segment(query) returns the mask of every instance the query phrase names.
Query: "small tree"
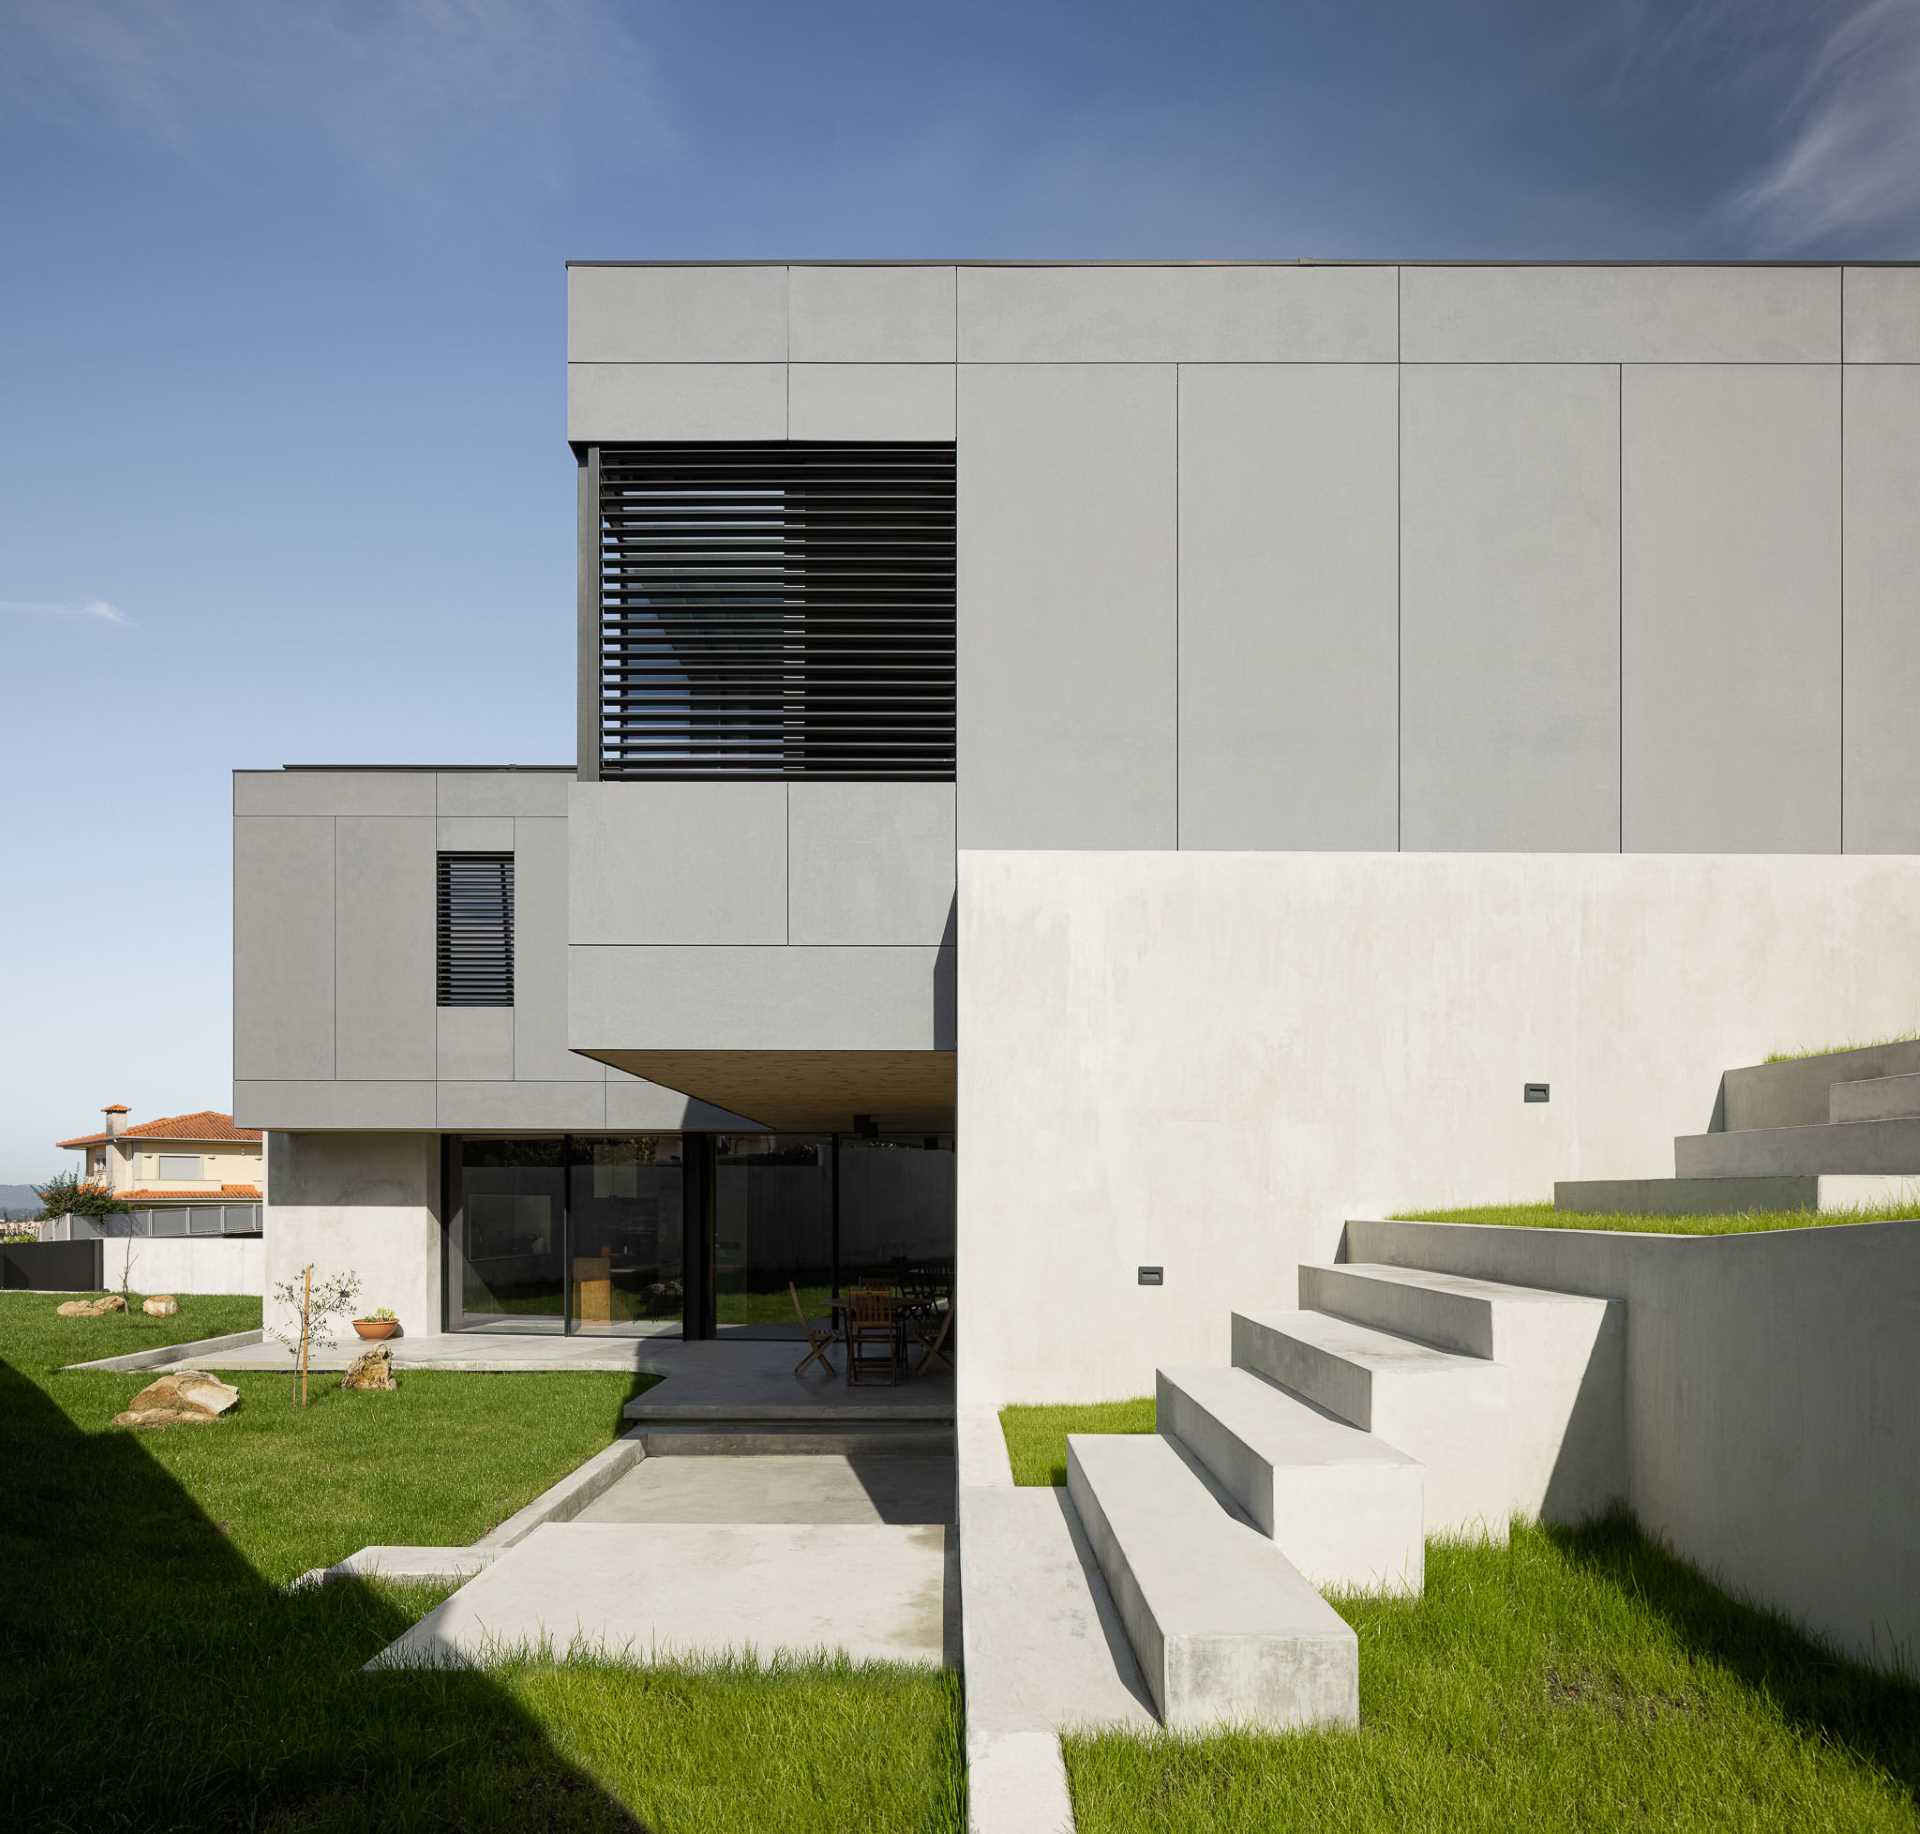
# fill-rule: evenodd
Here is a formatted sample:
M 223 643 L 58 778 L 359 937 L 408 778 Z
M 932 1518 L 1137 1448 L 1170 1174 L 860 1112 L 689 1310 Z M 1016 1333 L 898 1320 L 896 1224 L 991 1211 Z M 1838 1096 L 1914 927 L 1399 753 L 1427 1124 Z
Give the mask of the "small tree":
M 312 1347 L 330 1347 L 334 1341 L 333 1322 L 349 1315 L 361 1283 L 350 1270 L 315 1283 L 312 1264 L 307 1265 L 300 1276 L 280 1283 L 272 1290 L 279 1305 L 278 1321 L 268 1327 L 269 1334 L 286 1346 L 295 1358 L 299 1378 L 298 1405 L 308 1405 L 308 1374 Z
M 54 1220 L 67 1215 L 94 1217 L 128 1213 L 130 1206 L 112 1195 L 105 1185 L 86 1182 L 72 1172 L 58 1174 L 44 1185 L 32 1187 L 42 1206 L 40 1220 Z

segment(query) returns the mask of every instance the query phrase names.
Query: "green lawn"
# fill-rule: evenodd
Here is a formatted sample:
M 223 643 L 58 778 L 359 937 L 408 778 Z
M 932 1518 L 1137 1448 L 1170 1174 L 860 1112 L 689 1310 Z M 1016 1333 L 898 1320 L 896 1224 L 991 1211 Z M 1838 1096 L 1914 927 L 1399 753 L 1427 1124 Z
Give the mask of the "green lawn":
M 1080 1834 L 1282 1834 L 1507 1834 L 1637 1829 L 1825 1831 L 1841 1834 L 1920 1829 L 1920 1688 L 1834 1659 L 1770 1618 L 1740 1606 L 1618 1520 L 1573 1533 L 1520 1525 L 1508 1549 L 1429 1543 L 1425 1597 L 1415 1602 L 1343 1597 L 1333 1601 L 1359 1634 L 1362 1727 L 1356 1733 L 1187 1737 L 1110 1735 L 1069 1737 L 1064 1747 Z
M 1556 1229 L 1570 1229 L 1689 1235 L 1722 1235 L 1912 1219 L 1920 1215 L 1920 1204 L 1867 1206 L 1840 1211 L 1751 1211 L 1713 1215 L 1640 1214 L 1557 1210 L 1552 1204 L 1535 1202 L 1397 1211 L 1393 1219 Z
M 1000 1418 L 1016 1486 L 1063 1486 L 1066 1482 L 1066 1438 L 1071 1433 L 1154 1433 L 1157 1402 L 1151 1395 L 1122 1401 L 1072 1405 L 1010 1405 L 1001 1409 Z
M 1920 1032 L 1909 1030 L 1851 1042 L 1770 1052 L 1763 1061 L 1768 1064 L 1795 1061 L 1865 1049 L 1920 1040 Z
M 828 1826 L 956 1830 L 962 1825 L 957 1684 L 950 1675 L 805 1663 L 778 1669 L 649 1670 L 528 1660 L 499 1670 L 361 1673 L 363 1663 L 440 1598 L 445 1589 L 347 1583 L 288 1594 L 281 1582 L 371 1542 L 469 1542 L 611 1440 L 638 1377 L 592 1372 L 492 1375 L 402 1370 L 395 1394 L 349 1394 L 321 1375 L 308 1411 L 291 1408 L 289 1376 L 236 1374 L 243 1404 L 218 1425 L 136 1435 L 106 1425 L 153 1373 L 58 1373 L 58 1363 L 244 1325 L 259 1302 L 185 1298 L 177 1319 L 69 1321 L 53 1317 L 54 1295 L 0 1293 L 0 1666 L 7 1712 L 0 1753 L 0 1819 L 12 1830 L 240 1829 L 286 1834 L 355 1829 L 809 1829 Z

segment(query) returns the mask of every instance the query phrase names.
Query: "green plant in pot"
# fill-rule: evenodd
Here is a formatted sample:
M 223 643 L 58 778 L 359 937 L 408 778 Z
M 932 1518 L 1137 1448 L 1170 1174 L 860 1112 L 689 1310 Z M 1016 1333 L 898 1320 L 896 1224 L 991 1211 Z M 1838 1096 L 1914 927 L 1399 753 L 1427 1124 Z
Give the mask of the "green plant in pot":
M 398 1328 L 398 1317 L 390 1308 L 378 1307 L 366 1316 L 353 1320 L 353 1327 L 359 1337 L 365 1340 L 379 1340 L 393 1336 Z

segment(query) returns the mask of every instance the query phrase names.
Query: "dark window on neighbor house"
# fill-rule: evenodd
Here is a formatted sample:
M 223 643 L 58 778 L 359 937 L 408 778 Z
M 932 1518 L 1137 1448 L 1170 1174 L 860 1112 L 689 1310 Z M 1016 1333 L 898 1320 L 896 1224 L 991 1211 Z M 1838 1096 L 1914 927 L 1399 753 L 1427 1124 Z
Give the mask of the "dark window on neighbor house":
M 953 443 L 752 442 L 599 447 L 599 767 L 604 779 L 953 780 L 955 764 L 955 447 Z
M 437 1004 L 442 1007 L 510 1007 L 514 998 L 513 912 L 514 908 L 514 859 L 512 853 L 441 853 L 437 861 L 437 919 L 436 926 Z

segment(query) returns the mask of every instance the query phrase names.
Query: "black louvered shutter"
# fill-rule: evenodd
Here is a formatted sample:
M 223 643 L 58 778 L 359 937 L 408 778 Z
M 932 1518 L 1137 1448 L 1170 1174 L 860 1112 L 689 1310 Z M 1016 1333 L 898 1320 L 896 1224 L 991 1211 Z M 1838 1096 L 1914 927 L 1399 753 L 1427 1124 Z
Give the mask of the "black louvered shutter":
M 956 467 L 954 443 L 758 442 L 605 446 L 600 449 L 600 775 L 608 779 L 859 779 L 952 781 L 955 762 Z
M 511 853 L 441 853 L 437 862 L 437 1004 L 443 1007 L 512 1006 L 514 997 L 513 911 L 514 903 L 514 859 Z

